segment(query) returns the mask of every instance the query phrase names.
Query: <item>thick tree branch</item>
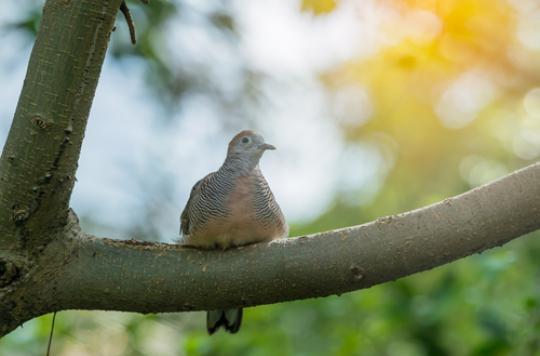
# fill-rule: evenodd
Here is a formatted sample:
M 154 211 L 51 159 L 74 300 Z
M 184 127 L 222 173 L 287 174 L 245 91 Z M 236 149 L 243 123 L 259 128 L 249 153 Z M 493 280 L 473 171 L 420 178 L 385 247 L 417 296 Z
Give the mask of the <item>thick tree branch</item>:
M 86 123 L 115 17 L 122 0 L 46 0 L 40 27 L 28 66 L 25 80 L 8 137 L 0 159 L 0 330 L 4 330 L 23 320 L 19 315 L 32 314 L 44 306 L 39 303 L 47 303 L 47 299 L 38 292 L 28 290 L 28 284 L 34 283 L 34 276 L 41 271 L 52 272 L 50 262 L 43 258 L 43 251 L 51 241 L 63 238 L 68 216 L 69 201 L 75 178 L 75 174 Z M 34 297 L 34 306 L 27 306 L 27 311 L 18 310 L 19 300 Z
M 398 215 L 385 217 L 367 224 L 269 244 L 255 245 L 236 250 L 223 252 L 205 252 L 161 244 L 148 244 L 83 237 L 78 248 L 78 257 L 68 263 L 58 283 L 59 290 L 72 291 L 83 287 L 86 292 L 76 298 L 70 292 L 58 296 L 61 308 L 92 309 L 111 309 L 144 312 L 154 312 L 188 310 L 205 310 L 238 306 L 249 306 L 337 294 L 364 288 L 435 267 L 474 253 L 503 244 L 517 237 L 540 228 L 540 163 L 464 194 L 421 209 Z
M 65 225 L 67 213 L 85 127 L 115 17 L 122 0 L 47 0 L 44 9 L 41 24 L 30 59 L 25 80 L 9 135 L 0 160 L 0 252 L 5 256 L 7 251 L 28 251 L 47 242 L 51 238 L 53 230 Z
M 163 312 L 227 308 L 235 306 L 249 306 L 337 294 L 365 288 L 439 266 L 449 262 L 505 243 L 517 237 L 540 228 L 540 162 L 493 182 L 463 194 L 423 208 L 394 216 L 388 216 L 367 224 L 266 244 L 259 244 L 228 251 L 199 251 L 175 245 L 104 239 L 88 236 L 79 230 L 76 221 L 66 228 L 66 238 L 51 243 L 43 255 L 54 262 L 35 274 L 29 287 L 24 293 L 28 300 L 19 302 L 16 309 L 22 311 L 32 308 L 32 314 L 25 315 L 23 320 L 54 310 L 75 309 L 98 309 L 143 312 Z M 30 301 L 39 296 L 46 302 L 38 306 Z M 10 330 L 0 326 L 0 332 Z M 51 281 L 51 267 L 55 276 Z

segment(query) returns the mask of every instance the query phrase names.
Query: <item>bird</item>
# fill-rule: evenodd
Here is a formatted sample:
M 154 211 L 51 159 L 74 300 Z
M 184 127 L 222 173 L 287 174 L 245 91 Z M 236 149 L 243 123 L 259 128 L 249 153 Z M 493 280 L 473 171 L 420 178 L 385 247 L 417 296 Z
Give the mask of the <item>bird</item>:
M 180 217 L 180 241 L 183 246 L 207 250 L 223 250 L 256 243 L 265 242 L 287 237 L 289 229 L 282 212 L 259 166 L 259 162 L 265 151 L 276 149 L 273 145 L 266 143 L 262 136 L 251 130 L 244 130 L 235 135 L 229 143 L 225 160 L 218 170 L 207 175 L 195 183 Z M 227 310 L 213 310 L 207 312 L 207 331 L 211 335 L 221 327 L 231 334 L 238 332 L 242 321 L 243 312 L 241 307 Z

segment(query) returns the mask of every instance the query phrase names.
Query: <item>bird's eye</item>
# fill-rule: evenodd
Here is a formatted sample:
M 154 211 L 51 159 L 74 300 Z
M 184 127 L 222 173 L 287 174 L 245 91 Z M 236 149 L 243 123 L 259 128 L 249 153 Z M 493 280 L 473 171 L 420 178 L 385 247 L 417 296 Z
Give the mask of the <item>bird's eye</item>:
M 250 142 L 250 141 L 249 137 L 243 137 L 242 139 L 242 143 L 246 144 Z

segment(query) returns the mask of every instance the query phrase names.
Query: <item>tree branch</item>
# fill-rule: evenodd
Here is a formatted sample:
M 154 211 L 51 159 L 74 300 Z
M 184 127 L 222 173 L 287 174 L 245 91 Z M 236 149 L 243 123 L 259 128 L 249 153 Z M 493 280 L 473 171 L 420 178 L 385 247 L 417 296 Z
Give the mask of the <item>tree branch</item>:
M 184 248 L 176 245 L 104 239 L 88 236 L 79 230 L 76 221 L 65 231 L 70 236 L 50 244 L 43 256 L 54 261 L 55 279 L 51 282 L 50 266 L 33 276 L 33 282 L 25 293 L 27 301 L 19 302 L 19 310 L 33 309 L 32 317 L 55 310 L 76 309 L 95 309 L 143 312 L 163 312 L 218 309 L 242 306 L 250 306 L 338 294 L 368 287 L 442 265 L 449 262 L 505 243 L 517 237 L 540 228 L 540 162 L 493 182 L 463 194 L 423 208 L 394 216 L 388 216 L 367 224 L 264 244 L 259 244 L 227 251 L 202 251 Z M 45 301 L 38 306 L 32 301 L 33 296 Z
M 55 265 L 43 258 L 43 250 L 50 251 L 48 244 L 67 235 L 64 230 L 68 220 L 68 208 L 86 124 L 115 17 L 122 0 L 46 0 L 39 30 L 30 58 L 25 80 L 8 137 L 0 159 L 0 335 L 45 307 L 50 302 L 45 295 L 51 288 L 44 288 L 44 296 L 30 286 L 40 272 L 53 273 Z M 34 298 L 34 306 L 21 301 L 27 298 Z M 49 283 L 53 275 L 45 275 Z M 22 311 L 19 306 L 29 308 Z M 62 250 L 55 252 L 63 254 Z
M 49 241 L 54 231 L 65 224 L 81 146 L 87 120 L 116 13 L 122 0 L 80 0 L 66 1 L 48 0 L 44 7 L 42 21 L 30 59 L 26 76 L 13 121 L 0 161 L 0 251 L 28 251 Z
M 367 224 L 273 243 L 256 245 L 230 251 L 207 252 L 176 247 L 172 245 L 139 243 L 86 237 L 80 240 L 77 257 L 68 263 L 59 283 L 60 290 L 70 291 L 65 295 L 58 295 L 62 307 L 82 309 L 110 309 L 143 312 L 158 312 L 188 310 L 208 310 L 242 306 L 250 306 L 338 294 L 368 287 L 438 266 L 468 255 L 501 245 L 517 237 L 540 228 L 540 164 L 536 164 L 493 183 L 427 207 L 398 215 L 385 217 Z M 85 292 L 74 299 L 72 291 L 75 285 L 84 286 Z

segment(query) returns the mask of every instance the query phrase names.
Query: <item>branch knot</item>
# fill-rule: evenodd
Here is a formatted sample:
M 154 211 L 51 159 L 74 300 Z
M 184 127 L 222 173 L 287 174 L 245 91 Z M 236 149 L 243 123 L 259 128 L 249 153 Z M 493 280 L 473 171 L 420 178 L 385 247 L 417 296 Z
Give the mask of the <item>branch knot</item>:
M 9 261 L 4 260 L 0 260 L 0 288 L 4 287 L 10 284 L 15 280 L 16 280 L 19 274 L 19 268 L 13 263 Z

